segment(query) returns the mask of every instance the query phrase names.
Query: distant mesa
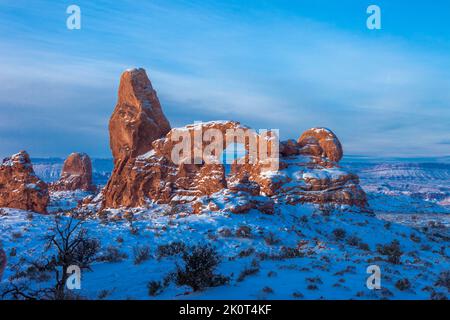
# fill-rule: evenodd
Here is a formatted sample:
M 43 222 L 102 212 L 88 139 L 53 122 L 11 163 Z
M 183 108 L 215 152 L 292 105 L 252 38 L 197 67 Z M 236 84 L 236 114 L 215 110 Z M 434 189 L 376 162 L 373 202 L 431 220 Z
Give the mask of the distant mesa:
M 92 183 L 92 165 L 90 157 L 84 153 L 72 153 L 65 161 L 63 167 L 60 178 L 58 181 L 50 185 L 50 189 L 53 191 L 72 191 L 79 190 L 93 192 L 97 189 Z
M 0 207 L 14 208 L 31 211 L 39 213 L 47 213 L 47 205 L 49 201 L 49 194 L 47 184 L 35 175 L 30 158 L 27 152 L 23 151 L 5 159 L 0 166 Z

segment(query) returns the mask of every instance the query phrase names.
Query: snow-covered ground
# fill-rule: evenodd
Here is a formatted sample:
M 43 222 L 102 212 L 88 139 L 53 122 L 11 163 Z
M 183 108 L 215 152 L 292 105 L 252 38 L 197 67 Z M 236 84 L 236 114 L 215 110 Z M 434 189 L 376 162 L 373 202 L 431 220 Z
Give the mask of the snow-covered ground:
M 425 299 L 449 297 L 450 265 L 450 231 L 449 207 L 440 203 L 449 196 L 449 165 L 442 166 L 404 165 L 397 163 L 382 164 L 364 161 L 345 161 L 344 166 L 351 168 L 361 176 L 362 185 L 368 194 L 375 215 L 362 214 L 356 211 L 322 211 L 313 205 L 281 206 L 273 216 L 256 211 L 241 215 L 212 212 L 200 215 L 173 215 L 164 207 L 135 211 L 132 227 L 128 221 L 105 221 L 93 218 L 85 221 L 83 227 L 87 229 L 90 237 L 98 239 L 101 244 L 100 256 L 113 246 L 126 255 L 121 262 L 95 262 L 90 272 L 84 271 L 82 277 L 82 289 L 76 292 L 85 298 L 128 299 L 384 299 Z M 183 263 L 180 255 L 158 258 L 158 247 L 177 241 L 183 242 L 187 247 L 206 243 L 211 244 L 218 251 L 221 261 L 216 273 L 229 277 L 229 284 L 194 292 L 190 287 L 176 285 L 173 281 L 156 296 L 150 296 L 147 285 L 151 281 L 161 281 Z M 0 228 L 1 240 L 8 257 L 8 265 L 1 285 L 6 285 L 15 272 L 13 267 L 23 259 L 32 260 L 46 253 L 44 236 L 54 227 L 54 214 L 46 216 L 12 209 L 2 209 L 0 213 Z M 51 211 L 56 212 L 58 207 L 68 209 L 85 195 L 80 193 L 57 193 L 52 195 Z M 375 264 L 381 268 L 381 290 L 369 290 L 365 282 L 370 275 L 366 273 L 367 267 Z M 400 263 L 392 263 L 380 246 L 391 244 L 395 240 L 400 241 Z M 135 247 L 149 247 L 150 258 L 140 264 L 134 264 L 134 252 Z M 46 279 L 34 284 L 43 287 L 51 285 Z

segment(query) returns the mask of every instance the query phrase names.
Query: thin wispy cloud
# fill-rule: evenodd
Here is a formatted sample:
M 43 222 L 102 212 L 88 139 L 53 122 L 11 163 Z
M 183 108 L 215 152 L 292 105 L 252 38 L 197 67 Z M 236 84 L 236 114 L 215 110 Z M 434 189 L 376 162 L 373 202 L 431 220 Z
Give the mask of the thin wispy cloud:
M 7 142 L 0 147 L 0 154 L 4 155 L 23 148 L 38 156 L 63 155 L 71 150 L 83 150 L 101 158 L 109 155 L 107 123 L 114 106 L 120 73 L 128 67 L 141 66 L 146 68 L 159 95 L 166 113 L 174 126 L 197 120 L 234 119 L 257 128 L 280 128 L 282 138 L 296 138 L 310 126 L 327 126 L 334 130 L 342 140 L 347 153 L 384 156 L 449 155 L 450 151 L 444 142 L 448 137 L 448 124 L 450 120 L 450 59 L 445 50 L 447 43 L 430 48 L 412 41 L 399 32 L 382 31 L 376 35 L 358 30 L 352 31 L 321 19 L 315 10 L 294 12 L 272 2 L 231 2 L 161 1 L 138 3 L 130 1 L 108 2 L 79 1 L 82 11 L 82 31 L 65 30 L 65 5 L 43 1 L 26 6 L 7 2 L 0 26 L 0 81 L 4 84 L 0 91 L 0 131 Z M 23 134 L 15 134 L 11 131 L 18 125 Z

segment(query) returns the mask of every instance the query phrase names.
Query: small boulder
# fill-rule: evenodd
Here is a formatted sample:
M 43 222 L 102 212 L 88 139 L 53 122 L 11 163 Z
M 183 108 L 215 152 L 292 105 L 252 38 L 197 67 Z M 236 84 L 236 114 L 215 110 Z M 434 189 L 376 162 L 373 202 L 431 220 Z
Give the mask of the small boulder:
M 343 151 L 342 146 L 339 140 L 335 134 L 331 130 L 324 128 L 313 128 L 304 132 L 298 140 L 297 142 L 302 149 L 302 153 L 303 153 L 319 157 L 325 157 L 334 162 L 338 162 L 342 159 L 343 155 Z

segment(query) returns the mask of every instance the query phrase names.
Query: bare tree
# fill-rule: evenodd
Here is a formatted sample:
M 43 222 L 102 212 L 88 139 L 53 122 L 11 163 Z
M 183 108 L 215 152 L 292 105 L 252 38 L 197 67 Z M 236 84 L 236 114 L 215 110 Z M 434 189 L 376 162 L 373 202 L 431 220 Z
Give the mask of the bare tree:
M 45 253 L 53 249 L 53 254 L 47 258 L 45 255 L 39 260 L 29 262 L 26 271 L 17 272 L 15 277 L 16 279 L 25 278 L 27 282 L 23 282 L 19 284 L 11 283 L 2 293 L 3 298 L 10 296 L 15 299 L 48 299 L 61 300 L 73 298 L 72 294 L 66 290 L 66 284 L 69 277 L 68 270 L 70 266 L 76 265 L 82 270 L 91 270 L 90 266 L 94 260 L 100 246 L 97 240 L 88 238 L 87 229 L 81 228 L 82 222 L 71 218 L 64 224 L 59 217 L 56 217 L 53 233 L 44 237 L 46 241 Z M 44 289 L 32 290 L 29 283 L 43 273 L 54 273 L 55 283 L 54 287 Z

